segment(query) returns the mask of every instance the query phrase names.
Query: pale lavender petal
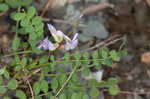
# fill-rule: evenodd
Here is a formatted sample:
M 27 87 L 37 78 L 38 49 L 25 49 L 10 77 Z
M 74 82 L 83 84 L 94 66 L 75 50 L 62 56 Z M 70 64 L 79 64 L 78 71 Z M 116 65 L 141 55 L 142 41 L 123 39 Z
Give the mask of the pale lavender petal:
M 74 40 L 71 42 L 71 48 L 69 49 L 73 49 L 77 47 L 78 43 L 78 39 Z
M 53 48 L 55 46 L 50 42 L 50 39 L 49 41 L 47 36 L 44 40 L 39 42 L 40 43 L 38 47 L 36 48 L 42 49 L 43 48 L 45 50 L 50 50 L 52 49 L 50 48 L 55 49 Z M 53 46 L 53 47 L 52 47 L 52 46 Z
M 76 40 L 78 36 L 78 33 L 76 33 L 73 38 L 73 40 Z
M 77 47 L 78 44 L 78 40 L 77 37 L 78 37 L 78 33 L 77 33 L 74 35 L 73 40 L 71 41 L 69 37 L 64 34 L 64 38 L 66 40 L 66 50 L 68 51 L 68 50 L 71 50 Z M 69 40 L 68 39 L 69 39 Z M 70 41 L 69 40 L 70 40 Z
M 56 33 L 57 32 L 55 27 L 53 25 L 49 24 L 47 24 L 48 28 L 49 29 L 51 33 Z
M 52 51 L 56 49 L 56 46 L 50 42 L 48 44 L 48 50 L 51 50 Z
M 48 41 L 48 35 L 44 40 L 44 41 Z
M 40 45 L 36 48 L 41 49 L 43 45 Z
M 65 47 L 66 51 L 69 51 L 71 48 L 71 44 L 68 42 L 67 41 Z
M 48 44 L 46 43 L 43 44 L 43 49 L 48 50 Z
M 48 42 L 49 41 L 47 36 L 43 41 L 46 42 Z

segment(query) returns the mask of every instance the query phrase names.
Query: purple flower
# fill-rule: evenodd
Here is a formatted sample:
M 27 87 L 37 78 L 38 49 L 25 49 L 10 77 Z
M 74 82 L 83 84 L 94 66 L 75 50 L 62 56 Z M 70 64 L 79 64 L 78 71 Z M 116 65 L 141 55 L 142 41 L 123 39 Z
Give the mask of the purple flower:
M 67 51 L 74 49 L 76 46 L 77 48 L 78 42 L 78 38 L 77 40 L 78 34 L 79 33 L 76 33 L 73 38 L 72 41 L 68 36 L 67 37 L 64 33 L 63 36 L 66 41 L 66 43 L 65 47 Z
M 50 31 L 56 42 L 60 43 L 61 41 L 62 43 L 63 37 L 63 31 L 62 33 L 59 29 L 58 32 L 55 27 L 50 24 L 47 24 L 48 28 Z
M 40 40 L 39 42 L 38 40 L 39 46 L 36 48 L 41 49 L 43 48 L 44 50 L 48 50 L 52 51 L 56 49 L 58 46 L 59 45 L 51 43 L 51 41 L 47 39 L 49 38 L 47 37 L 42 41 Z

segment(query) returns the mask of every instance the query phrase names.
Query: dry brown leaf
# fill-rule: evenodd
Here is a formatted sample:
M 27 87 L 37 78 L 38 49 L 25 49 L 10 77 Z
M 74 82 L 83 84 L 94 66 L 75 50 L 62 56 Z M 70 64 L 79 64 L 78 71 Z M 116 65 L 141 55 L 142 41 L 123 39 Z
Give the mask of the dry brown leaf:
M 147 53 L 143 53 L 141 57 L 141 62 L 148 64 L 150 64 L 150 52 L 145 52 Z
M 150 8 L 150 0 L 146 0 L 147 3 Z

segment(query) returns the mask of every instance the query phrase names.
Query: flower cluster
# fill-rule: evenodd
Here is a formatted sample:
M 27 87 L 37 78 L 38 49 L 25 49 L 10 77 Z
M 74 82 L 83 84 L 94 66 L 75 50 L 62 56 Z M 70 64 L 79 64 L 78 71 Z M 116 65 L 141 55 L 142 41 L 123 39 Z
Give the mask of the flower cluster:
M 77 47 L 78 43 L 78 39 L 77 36 L 78 38 L 78 33 L 75 33 L 75 34 L 72 40 L 66 35 L 61 31 L 60 30 L 56 30 L 55 27 L 50 24 L 47 24 L 48 28 L 49 29 L 51 33 L 54 38 L 54 40 L 57 42 L 53 44 L 48 38 L 47 36 L 44 40 L 42 40 L 38 41 L 39 46 L 36 48 L 40 49 L 44 48 L 42 49 L 47 50 L 53 51 L 56 50 L 59 46 L 59 45 L 63 40 L 64 38 L 66 42 L 65 46 L 65 50 L 68 51 L 73 49 Z

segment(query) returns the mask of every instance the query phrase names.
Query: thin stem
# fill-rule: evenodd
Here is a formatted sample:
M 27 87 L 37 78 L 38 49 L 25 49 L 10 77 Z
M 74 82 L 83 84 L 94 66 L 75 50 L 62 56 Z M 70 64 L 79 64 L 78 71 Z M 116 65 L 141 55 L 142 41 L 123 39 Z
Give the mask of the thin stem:
M 55 96 L 56 98 L 67 84 L 71 78 L 73 74 L 77 68 L 79 66 L 75 66 L 67 79 L 65 83 L 64 83 L 56 94 Z
M 83 60 L 69 60 L 70 64 L 72 62 L 81 62 L 94 61 L 102 61 L 106 59 L 91 59 L 85 60 L 81 59 Z M 46 66 L 54 63 L 47 63 L 45 64 L 40 64 L 39 66 L 35 66 L 39 68 L 40 67 Z M 66 61 L 61 60 L 63 61 L 54 61 L 57 63 L 64 63 Z
M 1 57 L 4 58 L 12 56 L 21 54 L 32 53 L 32 51 L 20 51 L 22 52 L 18 52 L 7 54 L 9 55 L 7 55 Z

